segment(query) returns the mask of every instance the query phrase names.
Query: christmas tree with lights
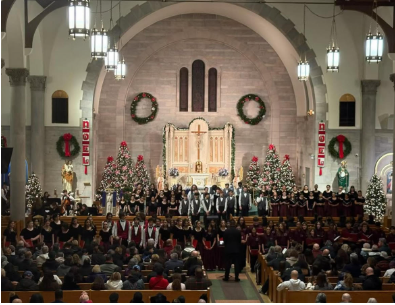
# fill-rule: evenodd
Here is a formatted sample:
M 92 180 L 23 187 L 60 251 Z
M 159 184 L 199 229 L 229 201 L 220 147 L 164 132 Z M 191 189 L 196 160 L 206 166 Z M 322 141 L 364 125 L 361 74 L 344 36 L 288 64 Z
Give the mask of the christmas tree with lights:
M 259 183 L 259 187 L 265 186 L 271 186 L 275 184 L 279 185 L 280 181 L 281 166 L 278 154 L 277 154 L 275 146 L 272 144 L 270 144 L 266 154 L 266 156 L 265 160 L 263 164 L 262 173 L 259 180 L 258 185 Z
M 123 141 L 120 145 L 116 161 L 116 169 L 114 174 L 115 178 L 114 187 L 117 190 L 133 187 L 134 181 L 134 162 L 132 158 L 129 150 L 125 141 Z
M 258 163 L 258 157 L 254 156 L 253 156 L 250 163 L 246 178 L 246 182 L 248 187 L 250 190 L 257 187 L 258 185 L 260 174 L 260 167 Z
M 115 161 L 113 157 L 110 156 L 107 158 L 107 162 L 104 168 L 100 185 L 98 190 L 101 192 L 105 191 L 108 189 L 112 189 L 115 187 L 116 181 L 115 173 L 117 169 L 117 166 Z
M 29 204 L 33 205 L 33 204 L 37 199 L 42 197 L 42 190 L 39 179 L 36 175 L 37 174 L 31 173 L 33 174 L 29 176 L 27 184 L 25 188 L 25 193 L 26 203 Z
M 150 177 L 148 172 L 144 161 L 144 157 L 141 155 L 140 154 L 137 158 L 137 160 L 134 173 L 135 174 L 134 178 L 135 184 L 141 183 L 143 186 L 144 187 L 149 186 L 150 182 Z
M 387 203 L 385 197 L 383 189 L 383 184 L 381 178 L 374 174 L 370 180 L 370 183 L 367 190 L 365 198 L 366 204 L 365 202 L 364 209 L 366 214 L 375 216 L 376 219 L 383 217 L 385 213 Z
M 287 192 L 291 192 L 293 187 L 295 186 L 295 181 L 291 165 L 290 164 L 290 159 L 289 155 L 285 155 L 284 159 L 280 168 L 280 180 L 278 186 L 280 190 L 284 184 L 286 187 Z

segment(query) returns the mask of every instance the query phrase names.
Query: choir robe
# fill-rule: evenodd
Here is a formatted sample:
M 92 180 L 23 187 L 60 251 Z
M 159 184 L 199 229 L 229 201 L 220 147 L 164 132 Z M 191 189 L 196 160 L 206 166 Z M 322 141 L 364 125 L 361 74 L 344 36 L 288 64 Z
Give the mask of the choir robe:
M 292 232 L 292 240 L 293 240 L 300 244 L 304 243 L 306 238 L 305 232 L 301 229 L 299 230 L 297 229 Z
M 332 199 L 328 199 L 328 203 L 327 208 L 328 216 L 334 217 L 338 217 L 338 206 L 332 206 L 340 203 L 338 199 L 334 199 L 330 198 Z
M 287 231 L 286 231 L 276 234 L 276 237 L 277 245 L 279 245 L 284 248 L 287 247 L 288 242 L 290 238 L 289 232 Z
M 344 199 L 343 201 L 342 199 L 340 206 L 339 204 L 340 210 L 340 215 L 342 215 L 342 214 L 347 217 L 349 217 L 353 216 L 352 206 L 352 202 L 353 201 Z
M 306 201 L 305 199 L 301 200 L 299 198 L 298 203 L 298 211 L 297 209 L 298 216 L 306 216 Z
M 317 199 L 316 202 L 316 209 L 315 207 L 317 215 L 320 216 L 324 217 L 325 215 L 325 205 L 326 201 L 323 197 L 322 199 Z
M 362 217 L 364 213 L 364 209 L 363 205 L 360 205 L 354 204 L 354 215 L 356 216 L 361 215 Z M 361 203 L 365 203 L 365 199 L 364 197 L 358 198 L 358 196 L 355 200 L 356 202 Z
M 328 240 L 332 242 L 333 243 L 336 237 L 340 236 L 340 235 L 337 230 L 328 230 L 326 233 L 326 240 Z
M 289 215 L 288 212 L 288 207 L 289 201 L 287 197 L 283 198 L 283 197 L 280 198 L 279 207 L 279 216 L 287 217 Z
M 277 198 L 272 197 L 270 203 L 272 210 L 272 216 L 274 217 L 278 217 L 279 215 L 279 208 L 278 203 L 279 205 L 280 200 L 277 196 Z
M 290 199 L 289 202 L 288 211 L 288 215 L 293 217 L 298 216 L 297 209 L 298 211 L 298 207 L 296 205 L 297 201 L 295 200 Z
M 307 216 L 309 217 L 313 217 L 315 212 L 313 207 L 314 205 L 315 199 L 314 197 L 312 198 L 309 197 L 307 200 Z

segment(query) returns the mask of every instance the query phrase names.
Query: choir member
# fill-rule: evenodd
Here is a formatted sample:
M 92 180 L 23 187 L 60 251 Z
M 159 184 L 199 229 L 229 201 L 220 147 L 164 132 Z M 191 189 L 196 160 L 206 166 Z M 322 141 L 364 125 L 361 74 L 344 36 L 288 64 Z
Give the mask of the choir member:
M 371 243 L 372 232 L 371 231 L 367 223 L 366 222 L 362 223 L 362 224 L 361 228 L 358 233 L 358 244 L 364 245 L 362 244 L 366 243 Z
M 301 193 L 304 197 L 305 199 L 309 199 L 308 198 L 310 194 L 310 192 L 308 186 L 308 185 L 304 185 L 303 189 Z
M 249 211 L 251 208 L 252 201 L 251 198 L 251 194 L 248 193 L 247 185 L 246 187 L 245 185 L 239 199 L 239 204 L 240 208 L 241 216 L 248 216 Z
M 35 229 L 37 229 L 40 233 L 41 229 L 40 219 L 36 218 L 35 217 L 33 225 Z
M 241 243 L 240 258 L 240 262 L 239 266 L 240 268 L 239 273 L 243 270 L 246 265 L 246 256 L 247 244 L 247 240 L 248 236 L 244 233 L 242 232 L 240 224 L 239 226 L 238 224 L 236 228 L 241 231 Z M 262 252 L 263 254 L 263 246 L 261 246 Z
M 147 243 L 149 239 L 153 239 L 154 241 L 154 248 L 156 248 L 158 244 L 159 234 L 159 232 L 154 225 L 154 220 L 151 216 L 151 218 L 149 218 L 147 227 L 145 228 L 144 235 L 144 241 L 143 243 L 146 248 L 147 244 Z
M 189 218 L 187 219 L 183 219 L 182 222 L 182 226 L 185 243 L 190 242 L 191 238 L 192 228 Z
M 322 193 L 320 193 L 317 200 L 316 201 L 316 211 L 317 215 L 322 216 L 326 215 L 325 214 L 325 203 L 326 201 Z
M 114 224 L 114 221 L 112 219 L 113 215 L 112 213 L 108 213 L 106 214 L 106 218 L 102 223 L 102 229 L 104 226 L 104 222 L 106 222 L 108 226 L 108 227 L 111 231 Z
M 275 192 L 273 192 L 273 196 L 270 201 L 271 211 L 272 211 L 271 215 L 274 217 L 278 217 L 279 215 L 279 206 L 280 200 L 277 196 L 277 193 Z
M 73 240 L 77 240 L 79 241 L 82 234 L 82 226 L 79 225 L 77 217 L 72 217 L 71 222 L 69 229 L 72 236 L 73 236 Z
M 125 196 L 121 196 L 121 198 L 118 202 L 117 200 L 116 215 L 120 215 L 119 214 L 121 211 L 127 214 L 128 210 L 128 205 L 124 197 Z
M 83 242 L 84 246 L 85 247 L 89 247 L 91 244 L 93 240 L 96 235 L 96 230 L 92 225 L 92 223 L 90 219 L 86 219 L 82 230 L 81 237 L 81 241 Z
M 172 231 L 172 239 L 175 240 L 176 240 L 177 244 L 181 245 L 183 247 L 185 244 L 186 243 L 182 225 L 182 219 L 180 218 L 178 218 L 175 225 L 173 226 Z
M 217 265 L 219 270 L 224 270 L 225 268 L 225 262 L 224 245 L 221 244 L 221 242 L 223 242 L 224 233 L 226 230 L 226 224 L 225 220 L 221 220 L 219 228 L 217 232 L 217 240 L 219 241 L 217 245 Z
M 135 217 L 133 221 L 133 224 L 130 229 L 131 233 L 130 234 L 130 240 L 134 242 L 136 245 L 136 247 L 142 248 L 144 241 L 144 231 L 143 226 L 140 225 L 140 221 L 139 217 Z M 115 238 L 115 236 L 113 233 L 113 238 Z
M 3 246 L 4 248 L 9 246 L 10 245 L 16 246 L 16 236 L 17 236 L 15 227 L 16 225 L 15 221 L 10 221 L 7 226 L 3 233 Z
M 286 191 L 282 191 L 282 194 L 280 198 L 279 205 L 279 215 L 283 217 L 284 217 L 290 214 L 288 214 L 289 199 L 288 199 Z
M 351 223 L 351 221 L 347 221 L 346 223 L 346 227 L 342 230 L 341 235 L 343 241 L 352 242 L 353 240 L 351 236 L 351 234 L 354 234 Z
M 182 216 L 188 216 L 190 213 L 190 206 L 189 201 L 184 191 L 183 194 L 183 195 L 181 200 L 179 204 L 179 215 Z
M 329 224 L 329 228 L 327 232 L 326 233 L 326 239 L 334 243 L 336 238 L 338 238 L 340 235 L 338 231 L 337 225 L 332 222 L 330 223 Z
M 144 213 L 144 207 L 145 201 L 144 203 L 145 199 L 144 196 L 137 196 L 137 193 L 136 195 L 135 194 L 137 200 L 137 198 L 138 198 L 136 210 L 136 216 L 139 213 Z
M 257 234 L 255 227 L 253 227 L 250 236 L 248 236 L 247 241 L 248 251 L 250 258 L 250 264 L 251 272 L 254 272 L 254 267 L 256 262 L 258 258 L 258 256 L 261 251 L 261 242 L 260 238 Z
M 178 204 L 176 200 L 176 197 L 174 196 L 172 196 L 170 202 L 168 206 L 168 213 L 166 214 L 170 214 L 173 218 L 173 216 L 178 216 Z
M 225 206 L 226 218 L 228 220 L 230 220 L 230 217 L 236 215 L 235 211 L 237 207 L 236 204 L 236 198 L 235 198 L 233 190 L 229 190 L 228 195 L 226 198 Z
M 258 216 L 262 217 L 267 215 L 269 208 L 269 200 L 266 191 L 262 191 L 259 196 L 256 200 L 257 208 L 258 212 Z M 262 190 L 264 187 L 265 186 L 262 186 Z
M 201 253 L 203 253 L 204 246 L 203 245 L 203 239 L 205 235 L 205 230 L 202 228 L 201 223 L 200 221 L 197 221 L 193 230 L 192 231 L 192 244 L 193 244 L 195 249 Z
M 200 197 L 200 194 L 196 185 L 194 183 L 191 187 L 190 191 L 189 191 L 187 196 L 189 201 L 191 201 L 194 199 L 194 195 L 196 191 L 199 195 Z
M 337 192 L 337 197 L 340 199 L 344 199 L 345 193 L 345 192 L 342 186 L 339 186 L 338 193 Z
M 279 197 L 283 197 L 285 193 L 285 196 L 287 196 L 287 192 L 286 187 L 284 184 L 281 189 L 282 190 L 280 190 L 277 192 Z
M 195 191 L 194 196 L 194 197 L 190 202 L 190 212 L 192 220 L 193 224 L 194 223 L 198 220 L 199 220 L 200 215 L 200 211 L 202 207 L 201 200 L 200 202 L 200 197 L 199 193 Z
M 113 243 L 113 240 L 112 233 L 109 226 L 107 222 L 105 222 L 104 221 L 103 226 L 99 233 L 100 239 L 100 245 L 104 247 L 105 251 L 107 251 Z
M 267 227 L 266 228 L 264 233 L 261 237 L 261 241 L 262 245 L 261 247 L 262 251 L 265 249 L 269 249 L 270 247 L 275 246 L 275 234 L 273 234 L 272 230 L 269 226 Z
M 68 223 L 62 223 L 60 232 L 57 235 L 57 243 L 61 244 L 60 245 L 60 248 L 62 248 L 64 243 L 69 242 L 70 242 L 74 239 L 73 238 L 69 229 L 69 226 L 66 224 Z
M 276 236 L 275 243 L 283 248 L 289 248 L 289 233 L 286 229 L 284 225 L 284 223 L 279 223 L 277 233 L 276 231 Z
M 217 216 L 218 214 L 220 221 L 221 219 L 226 220 L 226 212 L 225 208 L 226 198 L 224 197 L 224 193 L 221 191 L 220 190 L 219 197 L 216 201 L 216 206 Z
M 294 193 L 292 191 L 290 194 L 289 203 L 289 207 L 288 209 L 289 213 L 288 215 L 292 217 L 297 216 L 297 198 L 296 198 Z
M 332 198 L 332 193 L 334 193 L 330 190 L 331 188 L 331 186 L 330 185 L 326 185 L 326 189 L 323 193 L 323 197 L 326 199 L 328 199 Z
M 183 192 L 182 186 L 180 185 L 178 185 L 175 193 L 176 202 L 179 203 L 182 198 Z
M 299 195 L 299 200 L 297 202 L 297 210 L 299 217 L 301 216 L 305 216 L 306 214 L 306 209 L 307 201 L 304 196 L 302 192 Z
M 157 199 L 158 195 L 158 190 L 156 188 L 154 183 L 153 182 L 150 186 L 148 194 L 149 198 L 155 197 L 153 198 Z
M 161 210 L 160 206 L 159 208 L 155 199 L 155 197 L 151 197 L 151 199 L 148 203 L 146 207 L 146 209 L 145 214 L 150 216 L 152 217 L 159 214 L 160 215 Z M 165 212 L 166 214 L 167 212 L 167 208 Z
M 394 243 L 395 241 L 395 226 L 391 226 L 390 228 L 390 232 L 386 237 L 387 244 L 388 243 Z
M 364 214 L 364 209 L 365 199 L 362 195 L 362 192 L 360 191 L 359 190 L 356 199 L 355 197 L 354 204 L 354 214 L 357 216 L 363 216 Z
M 59 214 L 54 214 L 52 218 L 51 226 L 53 231 L 55 235 L 55 240 L 57 236 L 57 234 L 61 231 L 62 221 L 60 219 Z
M 307 199 L 307 205 L 306 207 L 307 211 L 307 215 L 308 217 L 312 217 L 314 216 L 315 206 L 315 197 L 313 191 L 310 191 L 309 193 L 309 197 Z
M 292 232 L 291 237 L 292 240 L 302 245 L 302 247 L 303 249 L 304 245 L 306 237 L 305 232 L 303 231 L 301 222 L 298 221 L 296 224 L 296 229 Z
M 33 246 L 40 238 L 40 231 L 34 227 L 33 220 L 32 222 L 31 220 L 27 222 L 27 224 L 26 228 L 22 229 L 21 233 L 20 234 L 20 238 L 24 243 L 24 245 L 28 248 L 33 248 Z
M 346 217 L 351 217 L 353 216 L 352 209 L 352 200 L 350 199 L 348 194 L 345 194 L 344 199 L 340 201 L 342 201 L 342 206 L 343 213 L 339 213 L 342 214 Z
M 246 225 L 244 217 L 240 216 L 237 221 L 237 225 L 240 226 L 241 230 L 243 234 L 247 235 L 249 230 L 248 229 L 247 225 Z
M 321 222 L 316 222 L 315 227 L 315 234 L 316 238 L 320 238 L 324 240 L 326 239 L 326 234 L 323 228 L 322 229 L 322 225 Z
M 243 191 L 242 182 L 238 182 L 238 186 L 235 191 L 236 199 L 236 216 L 239 216 L 240 214 L 240 210 L 241 212 L 239 204 L 240 197 Z
M 124 212 L 120 212 L 119 217 L 120 218 L 114 225 L 112 230 L 112 234 L 114 238 L 119 244 L 127 246 L 129 240 L 130 241 L 131 240 L 131 236 L 130 223 L 125 218 L 125 214 Z M 140 197 L 140 199 L 142 198 L 144 197 Z
M 48 246 L 49 247 L 53 247 L 51 246 L 55 243 L 55 239 L 52 227 L 50 225 L 50 221 L 48 220 L 46 220 L 41 230 L 41 242 Z
M 316 183 L 314 186 L 313 194 L 316 201 L 318 200 L 319 196 L 321 193 L 318 189 L 318 185 Z
M 215 252 L 217 239 L 213 227 L 209 224 L 203 240 L 204 244 L 203 256 L 203 263 L 207 271 L 211 271 L 216 269 L 216 257 Z
M 229 186 L 229 183 L 227 183 L 226 182 L 225 187 L 222 191 L 223 195 L 225 199 L 229 196 L 229 191 L 231 190 Z
M 205 195 L 204 196 L 201 202 L 202 204 L 203 211 L 204 217 L 204 226 L 207 227 L 208 223 L 207 218 L 211 213 L 212 207 L 214 203 L 212 202 L 211 195 L 207 192 L 203 194 Z
M 380 238 L 385 238 L 386 236 L 384 231 L 383 231 L 381 227 L 381 223 L 380 222 L 376 222 L 375 225 L 375 229 L 373 229 L 372 236 L 372 241 L 374 244 L 378 244 Z
M 332 217 L 338 217 L 338 212 L 339 200 L 334 192 L 333 194 L 332 192 L 332 196 L 329 200 L 328 198 L 328 206 L 327 204 L 328 211 L 328 215 Z
M 295 185 L 292 190 L 292 194 L 293 193 L 295 198 L 299 198 L 299 192 L 297 187 Z
M 163 248 L 163 245 L 165 245 L 166 241 L 171 238 L 171 231 L 170 226 L 167 220 L 165 219 L 163 222 L 163 224 L 159 230 L 159 244 L 160 248 Z
M 136 210 L 137 202 L 133 193 L 131 196 L 130 202 L 129 200 L 127 210 L 128 211 L 128 215 L 134 215 L 136 214 Z
M 351 185 L 350 190 L 348 194 L 351 201 L 354 202 L 357 197 L 358 197 L 358 193 L 356 191 L 354 186 L 352 186 Z

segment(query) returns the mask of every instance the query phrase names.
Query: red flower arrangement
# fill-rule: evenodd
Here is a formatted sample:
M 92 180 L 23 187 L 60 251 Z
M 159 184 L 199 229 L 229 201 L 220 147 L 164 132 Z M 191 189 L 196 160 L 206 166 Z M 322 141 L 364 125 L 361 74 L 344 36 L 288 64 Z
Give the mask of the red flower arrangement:
M 126 141 L 122 141 L 121 144 L 122 147 L 127 147 L 127 145 Z
M 107 163 L 109 163 L 113 161 L 115 159 L 111 156 L 110 155 L 107 159 Z
M 258 157 L 254 156 L 252 158 L 252 162 L 258 162 Z
M 143 162 L 143 156 L 141 155 L 140 154 L 137 158 L 137 160 L 141 162 L 142 160 Z

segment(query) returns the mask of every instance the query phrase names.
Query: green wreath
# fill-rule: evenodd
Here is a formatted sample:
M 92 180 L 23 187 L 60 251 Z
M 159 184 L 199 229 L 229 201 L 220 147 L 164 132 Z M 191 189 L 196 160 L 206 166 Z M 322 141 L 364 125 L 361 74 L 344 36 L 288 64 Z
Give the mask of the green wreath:
M 328 150 L 330 155 L 335 158 L 340 160 L 339 151 L 335 150 L 335 144 L 338 142 L 337 137 L 338 136 L 336 136 L 332 138 L 328 145 Z M 343 143 L 344 147 L 343 152 L 344 157 L 342 158 L 344 159 L 351 153 L 352 149 L 352 145 L 349 140 L 345 137 L 344 137 L 345 139 Z
M 237 104 L 238 116 L 243 120 L 245 124 L 255 125 L 259 123 L 265 115 L 266 111 L 266 109 L 264 103 L 260 97 L 256 95 L 252 94 L 247 94 L 240 99 Z M 248 118 L 244 113 L 243 109 L 245 102 L 251 101 L 252 100 L 256 101 L 259 105 L 260 110 L 259 111 L 258 115 L 254 118 Z
M 80 146 L 77 140 L 74 136 L 72 136 L 70 141 L 69 142 L 70 148 L 72 147 L 74 148 L 70 150 L 70 157 L 76 156 L 80 151 Z M 61 135 L 56 143 L 56 148 L 58 153 L 62 158 L 66 158 L 64 148 L 64 137 L 62 134 L 62 137 Z
M 151 95 L 151 94 L 145 92 L 138 94 L 133 100 L 133 101 L 131 105 L 131 116 L 134 121 L 141 125 L 143 124 L 147 124 L 149 122 L 154 120 L 158 110 L 158 104 L 156 98 Z M 136 116 L 136 111 L 137 105 L 143 98 L 147 98 L 151 100 L 152 105 L 151 109 L 152 111 L 150 115 L 146 117 L 142 117 L 142 118 Z

